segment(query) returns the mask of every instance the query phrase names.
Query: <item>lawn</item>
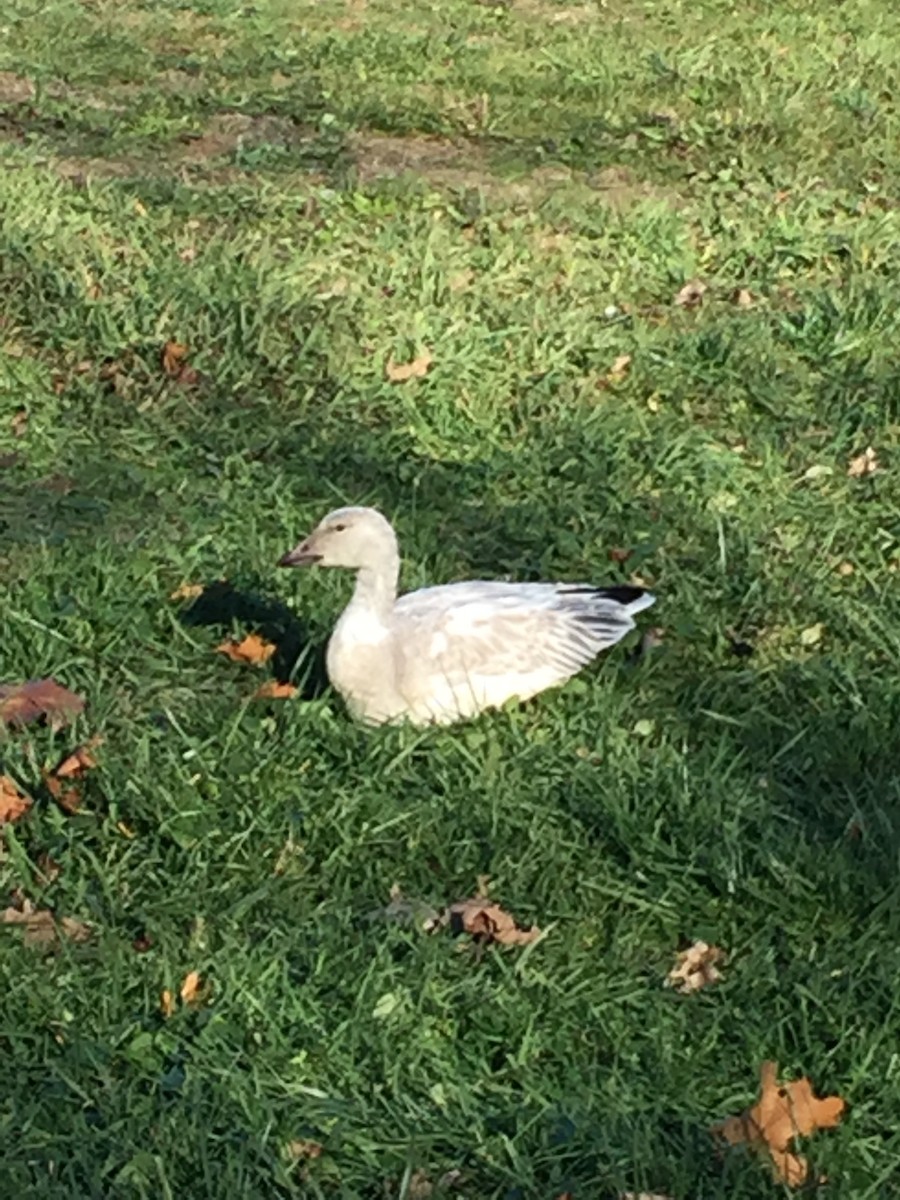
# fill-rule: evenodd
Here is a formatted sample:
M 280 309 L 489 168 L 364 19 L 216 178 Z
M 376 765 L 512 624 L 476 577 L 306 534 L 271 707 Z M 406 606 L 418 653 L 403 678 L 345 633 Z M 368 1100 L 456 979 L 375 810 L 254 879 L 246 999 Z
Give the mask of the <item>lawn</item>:
M 681 1200 L 763 1200 L 786 1193 L 759 1157 L 714 1143 L 709 1126 L 755 1102 L 762 1061 L 848 1102 L 842 1123 L 803 1144 L 828 1200 L 900 1197 L 900 690 L 900 373 L 899 12 L 882 0 L 602 1 L 216 0 L 6 0 L 0 20 L 0 683 L 51 676 L 87 700 L 74 725 L 0 734 L 0 767 L 35 803 L 0 832 L 0 893 L 90 925 L 90 939 L 35 948 L 17 927 L 0 928 L 0 1195 L 14 1197 L 262 1198 L 608 1200 L 643 1191 Z M 321 648 L 351 584 L 343 574 L 277 572 L 274 563 L 330 507 L 376 503 L 398 524 L 407 587 L 468 577 L 644 582 L 659 596 L 641 624 L 663 632 L 649 653 L 621 645 L 565 688 L 450 730 L 359 729 L 321 682 Z M 396 911 L 394 884 L 424 912 L 473 894 L 483 875 L 495 900 L 544 935 L 528 947 L 484 946 Z M 53 800 L 41 772 L 95 733 L 105 737 L 74 814 Z M 688 996 L 664 985 L 677 952 L 698 938 L 727 951 L 721 982 Z M 254 631 L 279 647 L 266 666 L 242 666 L 215 652 L 222 640 Z M 253 699 L 271 677 L 299 685 L 293 700 Z M 386 370 L 428 352 L 428 372 L 399 383 Z M 167 374 L 160 355 L 169 341 L 189 348 Z M 202 977 L 194 1004 L 177 997 L 190 971 Z M 209 585 L 199 599 L 170 600 L 182 583 Z

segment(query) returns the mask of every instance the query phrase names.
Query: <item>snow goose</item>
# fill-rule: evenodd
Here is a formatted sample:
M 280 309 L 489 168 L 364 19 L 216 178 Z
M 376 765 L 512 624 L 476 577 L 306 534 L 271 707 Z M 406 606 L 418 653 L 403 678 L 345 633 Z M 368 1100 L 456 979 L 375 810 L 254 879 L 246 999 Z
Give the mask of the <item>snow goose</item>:
M 374 508 L 346 507 L 329 512 L 310 535 L 278 561 L 284 568 L 314 565 L 356 570 L 356 587 L 329 640 L 326 658 L 328 677 L 355 717 L 371 724 L 407 720 L 415 724 L 449 723 L 501 705 L 514 698 L 524 700 L 567 679 L 634 628 L 633 616 L 654 603 L 654 596 L 641 588 L 629 586 L 596 587 L 585 584 L 472 581 L 429 587 L 397 597 L 400 559 L 397 540 L 390 522 Z

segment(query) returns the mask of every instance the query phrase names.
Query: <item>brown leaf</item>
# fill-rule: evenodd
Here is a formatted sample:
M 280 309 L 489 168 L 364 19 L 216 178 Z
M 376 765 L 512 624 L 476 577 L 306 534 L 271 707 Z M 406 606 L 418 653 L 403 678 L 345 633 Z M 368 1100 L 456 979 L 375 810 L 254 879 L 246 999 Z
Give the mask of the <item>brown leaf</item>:
M 631 556 L 632 552 L 630 549 L 615 547 L 608 550 L 608 556 L 611 561 L 620 564 L 625 562 Z
M 843 561 L 837 566 L 836 570 L 839 575 L 843 577 L 847 577 L 855 573 L 855 567 L 850 561 Z
M 169 599 L 173 601 L 188 600 L 193 600 L 202 595 L 205 590 L 205 585 L 199 584 L 195 584 L 183 583 L 170 594 Z
M 27 408 L 23 406 L 19 406 L 11 419 L 10 426 L 12 434 L 16 438 L 24 436 L 27 431 L 29 420 L 29 414 Z
M 89 926 L 75 919 L 66 917 L 58 919 L 48 910 L 37 910 L 31 901 L 23 899 L 18 907 L 11 906 L 0 912 L 0 923 L 24 927 L 24 940 L 26 945 L 49 945 L 64 937 L 72 941 L 79 942 L 87 940 L 91 933 Z
M 816 1097 L 807 1077 L 781 1085 L 777 1082 L 777 1064 L 767 1060 L 760 1068 L 761 1094 L 756 1104 L 744 1112 L 713 1127 L 711 1133 L 732 1145 L 747 1142 L 753 1149 L 769 1154 L 774 1175 L 783 1182 L 795 1187 L 802 1185 L 808 1177 L 809 1167 L 805 1158 L 792 1152 L 788 1147 L 795 1137 L 808 1137 L 817 1130 L 830 1128 L 838 1125 L 845 1108 L 845 1102 L 840 1096 Z
M 9 469 L 15 466 L 22 460 L 22 456 L 16 452 L 10 452 L 5 454 L 0 455 L 0 469 L 4 470 Z
M 386 365 L 386 374 L 388 381 L 396 383 L 405 382 L 413 378 L 420 378 L 426 375 L 433 361 L 432 354 L 428 350 L 424 350 L 412 361 L 405 364 L 396 364 L 391 355 Z
M 189 347 L 185 344 L 170 340 L 165 343 L 162 352 L 162 367 L 165 374 L 171 378 L 177 378 L 183 369 L 184 361 L 189 353 Z
M 53 859 L 49 853 L 45 852 L 41 852 L 38 856 L 36 863 L 37 870 L 44 880 L 49 883 L 55 881 L 59 876 L 62 870 L 61 865 Z
M 675 304 L 687 308 L 695 307 L 702 303 L 703 298 L 707 290 L 707 285 L 697 278 L 687 283 L 680 289 L 675 298 Z
M 103 736 L 97 735 L 86 743 L 77 747 L 72 753 L 65 757 L 53 771 L 43 770 L 42 775 L 45 785 L 52 796 L 66 812 L 73 814 L 80 810 L 82 802 L 82 795 L 78 782 L 86 771 L 96 768 L 97 763 L 91 752 L 104 742 Z
M 526 945 L 537 940 L 542 933 L 536 925 L 524 930 L 519 927 L 513 917 L 497 904 L 482 896 L 459 901 L 449 906 L 441 920 L 441 924 L 448 924 L 454 933 L 466 932 L 485 942 L 496 942 L 506 945 Z
M 868 446 L 865 451 L 851 459 L 848 465 L 847 474 L 849 478 L 865 478 L 880 471 L 876 453 L 872 447 Z
M 274 680 L 270 680 L 262 684 L 253 695 L 253 699 L 290 699 L 296 696 L 299 690 L 295 685 Z
M 190 350 L 187 345 L 174 341 L 169 341 L 164 344 L 161 358 L 163 371 L 172 380 L 179 385 L 187 387 L 196 384 L 200 378 L 200 373 L 194 368 L 188 365 L 186 360 Z
M 751 291 L 745 288 L 738 288 L 733 295 L 733 301 L 737 307 L 751 307 L 754 303 L 754 297 Z
M 255 634 L 249 634 L 240 641 L 232 640 L 224 642 L 217 647 L 216 651 L 225 655 L 233 661 L 246 664 L 257 665 L 267 662 L 275 652 L 276 646 Z
M 1 774 L 0 779 L 0 825 L 16 822 L 28 811 L 32 804 L 31 799 L 21 793 L 16 784 L 7 774 Z
M 176 1003 L 173 993 L 168 989 L 163 989 L 160 999 L 160 1009 L 165 1019 L 170 1017 L 176 1012 Z
M 685 994 L 695 992 L 721 980 L 722 975 L 715 965 L 725 959 L 724 951 L 703 941 L 697 941 L 691 947 L 677 955 L 675 964 L 669 972 L 667 978 L 668 985 Z
M 44 718 L 52 728 L 58 729 L 84 710 L 84 699 L 49 678 L 31 680 L 18 685 L 0 685 L 0 722 L 20 727 Z
M 191 971 L 186 976 L 181 984 L 180 993 L 180 997 L 185 1004 L 192 1005 L 199 1005 L 202 1001 L 202 983 L 200 974 L 196 971 Z

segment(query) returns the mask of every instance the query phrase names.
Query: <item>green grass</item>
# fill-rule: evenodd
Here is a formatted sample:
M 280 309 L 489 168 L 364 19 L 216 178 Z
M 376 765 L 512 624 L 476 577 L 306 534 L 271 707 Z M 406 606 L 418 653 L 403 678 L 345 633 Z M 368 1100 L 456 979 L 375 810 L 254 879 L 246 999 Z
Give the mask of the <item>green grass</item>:
M 93 940 L 45 956 L 2 931 L 0 1193 L 23 1196 L 410 1198 L 417 1173 L 463 1172 L 459 1195 L 479 1200 L 604 1200 L 643 1189 L 685 1200 L 753 1200 L 781 1193 L 757 1161 L 713 1148 L 707 1127 L 752 1101 L 763 1058 L 848 1099 L 848 1117 L 807 1147 L 834 1200 L 900 1196 L 898 820 L 900 735 L 897 469 L 900 446 L 896 187 L 900 18 L 884 3 L 630 3 L 306 2 L 7 3 L 0 24 L 0 681 L 51 674 L 89 700 L 76 730 L 8 736 L 1 765 L 37 798 L 29 817 L 3 832 L 0 886 L 94 925 Z M 278 573 L 273 563 L 324 511 L 340 502 L 376 503 L 398 521 L 408 585 L 476 576 L 651 581 L 665 644 L 638 663 L 619 648 L 565 689 L 454 730 L 360 730 L 316 680 L 316 655 L 349 588 L 346 578 Z M 549 932 L 529 950 L 472 949 L 383 917 L 392 883 L 434 908 L 470 893 L 484 872 L 498 901 Z M 274 707 L 248 699 L 265 675 L 213 653 L 224 636 L 257 628 L 280 642 L 272 671 L 306 681 L 306 699 Z M 81 814 L 65 817 L 41 785 L 41 769 L 94 731 L 107 738 Z M 677 949 L 697 937 L 728 948 L 725 982 L 694 998 L 662 987 Z M 195 968 L 209 984 L 208 1003 L 163 1019 L 158 998 Z M 162 376 L 160 347 L 183 339 L 202 380 L 186 389 Z M 428 348 L 435 362 L 426 379 L 392 387 L 383 368 Z M 181 581 L 229 581 L 192 608 L 167 600 Z M 882 471 L 849 479 L 847 462 L 871 443 Z M 325 1147 L 313 1162 L 292 1164 L 284 1147 L 306 1137 Z M 692 277 L 709 286 L 699 309 L 672 303 Z M 614 359 L 633 355 L 625 380 L 604 385 Z M 15 438 L 10 420 L 24 404 L 29 427 Z M 49 882 L 38 866 L 48 853 L 62 868 Z

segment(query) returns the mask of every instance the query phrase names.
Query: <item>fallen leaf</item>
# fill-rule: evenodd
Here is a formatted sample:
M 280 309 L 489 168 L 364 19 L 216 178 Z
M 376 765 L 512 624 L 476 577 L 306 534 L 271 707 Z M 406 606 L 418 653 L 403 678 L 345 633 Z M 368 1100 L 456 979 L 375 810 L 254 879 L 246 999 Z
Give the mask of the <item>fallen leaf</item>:
M 745 288 L 739 288 L 734 292 L 733 301 L 737 307 L 751 307 L 754 302 L 754 297 L 751 291 Z
M 160 1000 L 160 1009 L 164 1017 L 168 1018 L 172 1016 L 176 1010 L 176 1003 L 173 993 L 168 989 L 163 989 Z
M 61 865 L 53 859 L 49 853 L 45 852 L 41 852 L 38 856 L 36 863 L 37 870 L 43 878 L 45 882 L 53 882 L 58 878 L 62 870 Z
M 81 808 L 82 795 L 78 782 L 86 771 L 96 768 L 97 763 L 91 751 L 101 745 L 104 739 L 101 735 L 97 735 L 88 742 L 76 748 L 72 753 L 65 757 L 53 771 L 43 770 L 42 775 L 45 785 L 52 796 L 67 813 L 74 814 Z
M 615 547 L 608 550 L 608 558 L 613 562 L 620 564 L 628 560 L 632 553 L 630 549 Z
M 675 964 L 669 972 L 666 981 L 668 985 L 685 994 L 698 991 L 721 980 L 722 976 L 716 965 L 725 959 L 724 951 L 703 941 L 697 941 L 688 949 L 677 954 Z
M 812 647 L 818 644 L 821 640 L 824 633 L 825 627 L 823 623 L 819 622 L 801 631 L 799 638 L 801 644 L 805 647 Z
M 526 929 L 519 927 L 513 917 L 497 904 L 481 896 L 460 901 L 450 905 L 441 917 L 439 924 L 448 925 L 454 933 L 465 932 L 486 943 L 495 942 L 506 945 L 527 945 L 537 940 L 542 935 L 537 925 Z
M 290 699 L 296 696 L 299 690 L 295 685 L 274 680 L 270 680 L 262 684 L 253 695 L 253 699 Z
M 198 971 L 190 971 L 182 982 L 180 990 L 180 997 L 185 1004 L 192 1005 L 199 1005 L 202 1001 L 202 996 L 201 977 Z
M 872 446 L 868 446 L 863 453 L 851 458 L 847 470 L 847 476 L 851 478 L 865 478 L 880 471 L 876 453 Z
M 16 685 L 0 685 L 0 721 L 15 726 L 22 726 L 44 718 L 53 729 L 62 728 L 69 720 L 84 710 L 84 699 L 48 678 L 43 678 Z
M 19 406 L 15 411 L 11 419 L 10 424 L 12 435 L 17 438 L 24 436 L 27 431 L 29 419 L 29 414 L 27 408 L 23 406 Z
M 395 363 L 393 357 L 389 357 L 386 367 L 386 374 L 388 381 L 396 383 L 405 382 L 413 378 L 420 378 L 426 375 L 433 361 L 432 355 L 428 350 L 424 350 L 411 362 L 404 364 Z
M 170 594 L 169 599 L 173 601 L 188 600 L 192 600 L 198 598 L 205 591 L 205 586 L 200 584 L 195 584 L 183 583 Z
M 133 939 L 131 944 L 134 951 L 141 954 L 146 953 L 153 947 L 153 939 L 148 933 L 143 932 Z
M 37 910 L 31 901 L 23 899 L 18 907 L 11 906 L 0 912 L 0 923 L 5 924 L 22 926 L 24 930 L 24 942 L 28 945 L 50 945 L 62 936 L 72 941 L 79 942 L 87 940 L 91 933 L 89 926 L 75 919 L 66 917 L 57 919 L 49 910 Z
M 216 648 L 217 652 L 224 654 L 233 661 L 253 665 L 258 665 L 267 662 L 275 652 L 276 646 L 255 634 L 249 634 L 240 641 L 232 640 L 224 642 Z
M 163 348 L 161 358 L 163 371 L 173 381 L 184 386 L 190 386 L 196 383 L 200 377 L 199 372 L 188 365 L 186 360 L 190 350 L 187 345 L 174 341 L 167 341 Z
M 847 577 L 855 573 L 855 568 L 853 564 L 848 561 L 842 561 L 836 569 L 838 574 L 843 577 Z
M 838 1124 L 845 1109 L 845 1102 L 840 1096 L 816 1097 L 807 1077 L 784 1084 L 777 1084 L 777 1063 L 767 1060 L 760 1068 L 761 1091 L 760 1098 L 755 1105 L 740 1114 L 712 1127 L 711 1133 L 732 1145 L 747 1143 L 755 1150 L 769 1153 L 774 1176 L 793 1187 L 801 1186 L 808 1178 L 809 1165 L 805 1157 L 792 1152 L 788 1147 L 795 1137 L 808 1137 L 817 1130 L 831 1128 Z
M 18 821 L 28 811 L 32 804 L 31 799 L 21 793 L 16 784 L 7 774 L 1 774 L 0 779 L 0 825 Z
M 474 272 L 470 269 L 466 268 L 456 272 L 449 277 L 448 284 L 449 290 L 453 293 L 467 289 L 473 281 L 474 277 Z
M 675 298 L 675 304 L 687 308 L 698 306 L 702 301 L 707 290 L 707 285 L 697 278 L 687 283 L 680 289 Z
M 625 378 L 628 373 L 632 360 L 632 356 L 628 354 L 617 356 L 606 376 L 607 381 L 612 382 L 619 382 Z
M 320 1143 L 307 1139 L 296 1139 L 286 1144 L 284 1152 L 287 1157 L 294 1161 L 307 1160 L 313 1160 L 321 1156 L 323 1148 Z
M 91 752 L 103 744 L 104 739 L 102 735 L 96 735 L 86 743 L 79 746 L 59 764 L 53 773 L 57 778 L 67 778 L 80 777 L 85 771 L 96 768 L 97 762 Z

